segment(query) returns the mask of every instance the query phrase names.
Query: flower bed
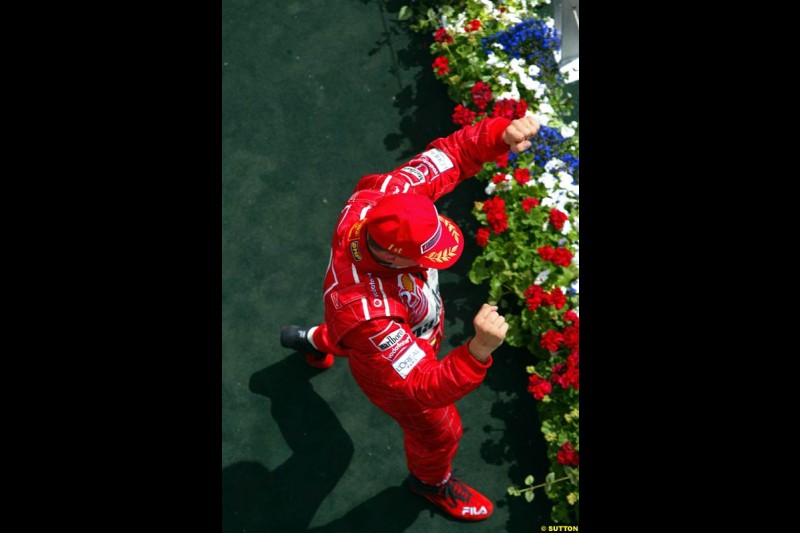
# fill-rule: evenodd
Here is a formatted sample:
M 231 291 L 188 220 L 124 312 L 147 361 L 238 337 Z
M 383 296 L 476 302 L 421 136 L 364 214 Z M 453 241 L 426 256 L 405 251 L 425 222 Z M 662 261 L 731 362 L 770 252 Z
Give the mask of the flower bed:
M 481 224 L 475 237 L 482 250 L 471 266 L 470 281 L 488 286 L 488 300 L 499 305 L 509 324 L 506 343 L 520 349 L 520 372 L 526 372 L 527 388 L 537 408 L 551 464 L 545 479 L 536 485 L 532 475 L 521 481 L 525 488 L 509 487 L 509 494 L 533 500 L 538 487 L 552 500 L 551 519 L 555 522 L 578 524 L 579 510 L 579 319 L 578 311 L 579 219 L 579 138 L 577 121 L 566 123 L 574 107 L 559 68 L 560 37 L 543 6 L 550 1 L 427 0 L 413 2 L 400 10 L 399 20 L 408 20 L 413 30 L 431 35 L 432 68 L 454 102 L 453 121 L 459 125 L 471 124 L 488 117 L 504 116 L 513 119 L 532 112 L 542 125 L 529 150 L 484 165 L 475 178 L 486 183 L 487 200 L 475 202 L 473 214 Z

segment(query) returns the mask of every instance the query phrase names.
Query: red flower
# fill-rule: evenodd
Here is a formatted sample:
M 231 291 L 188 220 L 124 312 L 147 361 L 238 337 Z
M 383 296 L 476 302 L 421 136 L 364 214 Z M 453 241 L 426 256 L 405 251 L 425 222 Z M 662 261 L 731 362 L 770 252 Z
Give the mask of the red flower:
M 568 249 L 564 248 L 557 248 L 554 252 L 551 262 L 559 266 L 568 267 L 570 266 L 573 255 Z
M 511 106 L 511 102 L 515 102 L 510 99 L 503 99 L 495 102 L 490 117 L 504 117 L 514 121 L 514 111 Z
M 557 331 L 549 330 L 541 335 L 540 344 L 541 347 L 550 351 L 557 351 L 559 347 L 563 341 L 563 337 L 561 333 Z
M 448 58 L 445 56 L 438 56 L 434 61 L 432 65 L 438 75 L 442 75 L 446 74 L 450 72 Z
M 500 234 L 508 228 L 508 217 L 505 208 L 505 203 L 503 199 L 499 197 L 495 197 L 484 202 L 483 206 L 483 210 L 487 215 L 487 221 L 495 234 Z
M 488 242 L 490 236 L 490 232 L 488 228 L 482 227 L 477 230 L 476 239 L 477 244 L 482 248 L 486 246 Z
M 549 216 L 549 222 L 553 225 L 555 229 L 560 231 L 563 227 L 565 222 L 568 218 L 568 215 L 562 212 L 555 208 L 551 208 Z
M 471 21 L 470 21 L 464 29 L 468 32 L 475 31 L 479 30 L 481 26 L 481 23 L 479 19 L 475 19 Z
M 518 101 L 513 99 L 503 99 L 495 102 L 491 115 L 493 117 L 505 117 L 512 120 L 525 116 L 527 109 L 527 104 L 523 98 Z
M 516 104 L 514 110 L 514 118 L 519 118 L 524 117 L 527 111 L 527 104 L 524 99 L 520 99 Z
M 477 81 L 471 91 L 473 101 L 478 108 L 483 112 L 493 97 L 491 87 L 481 81 Z
M 529 197 L 522 200 L 522 206 L 523 210 L 527 213 L 529 213 L 532 207 L 535 207 L 540 204 L 538 199 L 531 197 Z
M 528 168 L 522 169 L 514 169 L 514 178 L 520 185 L 524 185 L 530 181 L 530 172 Z
M 566 363 L 558 363 L 552 367 L 551 382 L 560 384 L 562 388 L 566 389 L 571 387 L 579 391 L 579 364 L 578 351 L 577 348 L 567 357 Z
M 548 294 L 546 300 L 545 305 L 550 305 L 554 306 L 558 310 L 562 309 L 566 302 L 566 298 L 564 294 L 560 288 L 556 287 Z
M 570 325 L 565 327 L 562 333 L 563 335 L 563 343 L 567 348 L 572 349 L 577 349 L 579 345 L 579 328 L 575 325 Z
M 573 311 L 575 310 L 570 310 L 566 312 L 562 315 L 563 320 L 564 320 L 568 322 L 573 322 L 577 327 L 579 324 L 579 319 L 578 315 Z
M 523 294 L 524 297 L 526 297 L 526 304 L 527 308 L 531 311 L 535 311 L 542 303 L 543 298 L 545 293 L 543 289 L 539 286 L 535 285 L 531 285 Z
M 568 441 L 566 441 L 561 448 L 557 453 L 557 461 L 563 465 L 572 466 L 579 466 L 579 454 L 574 449 L 572 444 Z
M 505 181 L 505 174 L 500 173 L 495 175 L 492 178 L 492 182 L 496 184 Z
M 576 347 L 570 354 L 567 358 L 567 364 L 572 367 L 577 368 L 579 365 L 579 349 Z
M 439 28 L 436 32 L 434 37 L 436 42 L 440 42 L 453 43 L 454 41 L 453 37 L 449 35 L 447 31 L 443 28 Z
M 537 249 L 537 251 L 542 259 L 546 261 L 551 261 L 555 254 L 554 249 L 550 246 L 544 246 Z
M 475 118 L 476 114 L 475 112 L 465 108 L 462 104 L 458 104 L 455 109 L 452 117 L 454 122 L 459 125 L 466 126 L 472 124 Z
M 552 386 L 550 382 L 537 375 L 531 375 L 529 379 L 527 390 L 536 400 L 540 400 L 552 392 Z

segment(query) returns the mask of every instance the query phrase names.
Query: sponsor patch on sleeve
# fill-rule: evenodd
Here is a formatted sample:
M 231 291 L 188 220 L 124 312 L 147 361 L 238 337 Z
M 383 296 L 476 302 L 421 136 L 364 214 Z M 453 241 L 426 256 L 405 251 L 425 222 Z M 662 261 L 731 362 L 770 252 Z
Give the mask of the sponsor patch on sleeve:
M 424 172 L 418 168 L 413 167 L 409 166 L 405 166 L 400 170 L 400 174 L 406 177 L 411 185 L 415 186 L 425 182 L 426 181 Z M 423 169 L 428 170 L 423 166 L 422 164 Z
M 399 375 L 404 379 L 405 379 L 410 372 L 422 359 L 425 355 L 425 351 L 414 342 L 397 360 L 392 363 L 392 366 Z
M 424 152 L 420 155 L 427 157 L 436 167 L 440 173 L 450 169 L 454 167 L 454 165 L 450 158 L 442 151 L 436 148 Z
M 382 352 L 389 350 L 404 339 L 403 338 L 409 334 L 397 323 L 392 323 L 379 333 L 371 337 L 370 340 L 375 347 Z

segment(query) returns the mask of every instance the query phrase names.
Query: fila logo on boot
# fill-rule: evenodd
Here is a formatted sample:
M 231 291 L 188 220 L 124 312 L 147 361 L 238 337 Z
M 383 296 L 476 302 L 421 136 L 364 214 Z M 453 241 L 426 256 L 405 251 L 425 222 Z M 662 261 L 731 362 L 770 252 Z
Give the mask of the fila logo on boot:
M 464 506 L 462 509 L 462 516 L 467 515 L 484 515 L 489 514 L 485 506 L 481 506 L 480 508 Z

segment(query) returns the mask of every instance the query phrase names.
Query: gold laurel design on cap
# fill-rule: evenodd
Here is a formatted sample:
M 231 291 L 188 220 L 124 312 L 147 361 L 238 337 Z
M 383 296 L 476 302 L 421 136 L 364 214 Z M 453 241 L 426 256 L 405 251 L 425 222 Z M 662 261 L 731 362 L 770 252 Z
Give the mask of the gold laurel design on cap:
M 440 216 L 440 221 L 445 224 L 446 227 L 453 237 L 458 244 L 459 242 L 459 234 L 458 230 L 455 225 L 448 220 Z
M 434 262 L 440 263 L 449 261 L 450 260 L 457 255 L 458 245 L 453 246 L 437 252 L 430 253 L 424 256 L 426 258 Z

